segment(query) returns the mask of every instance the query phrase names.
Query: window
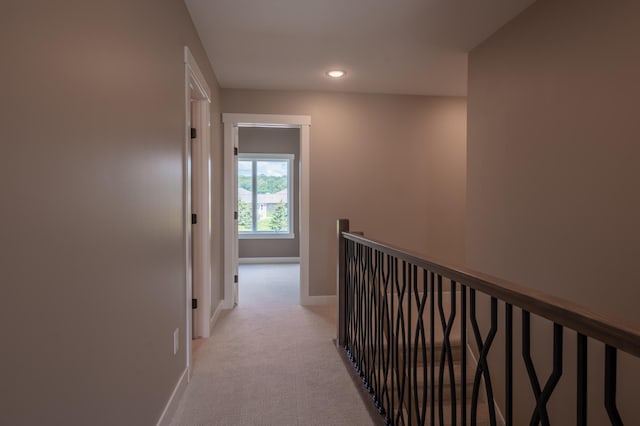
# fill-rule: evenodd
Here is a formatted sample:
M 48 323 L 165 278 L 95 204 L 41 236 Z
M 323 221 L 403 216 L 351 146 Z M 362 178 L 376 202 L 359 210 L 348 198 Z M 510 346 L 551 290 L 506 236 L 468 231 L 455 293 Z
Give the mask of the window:
M 238 176 L 238 229 L 240 238 L 294 238 L 291 209 L 293 188 L 292 179 L 292 168 L 294 156 L 290 154 L 253 154 L 239 153 L 237 172 Z

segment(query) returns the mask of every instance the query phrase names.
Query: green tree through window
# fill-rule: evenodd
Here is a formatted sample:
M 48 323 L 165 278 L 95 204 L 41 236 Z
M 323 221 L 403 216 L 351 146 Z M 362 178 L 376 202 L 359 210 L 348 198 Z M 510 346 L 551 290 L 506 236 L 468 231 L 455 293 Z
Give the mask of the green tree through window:
M 239 231 L 251 231 L 253 222 L 252 217 L 251 204 L 245 201 L 239 200 L 238 203 L 238 227 Z
M 271 230 L 278 232 L 286 229 L 288 222 L 288 218 L 287 209 L 284 203 L 280 202 L 271 216 L 270 225 Z

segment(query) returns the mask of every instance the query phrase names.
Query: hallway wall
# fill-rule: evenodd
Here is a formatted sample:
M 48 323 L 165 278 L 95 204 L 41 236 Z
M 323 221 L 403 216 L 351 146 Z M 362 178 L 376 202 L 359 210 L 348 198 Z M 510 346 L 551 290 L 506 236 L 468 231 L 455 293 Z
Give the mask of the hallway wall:
M 640 57 L 638 53 L 640 4 L 632 1 L 606 2 L 595 0 L 540 0 L 471 52 L 469 59 L 467 212 L 466 260 L 469 267 L 544 291 L 640 323 L 637 301 L 640 297 L 640 272 L 636 266 L 640 250 L 640 200 L 638 159 L 640 155 L 640 122 L 638 115 Z M 621 388 L 632 393 L 619 392 L 624 413 L 640 415 L 634 401 L 640 368 L 637 363 L 620 367 Z M 552 399 L 551 405 L 559 417 L 552 418 L 552 424 L 571 424 L 573 412 L 566 411 L 566 401 L 575 401 L 573 386 L 563 380 L 559 395 Z M 537 360 L 543 372 L 549 365 L 550 334 L 539 334 L 536 343 Z M 600 370 L 593 370 L 592 403 L 601 408 L 601 395 L 596 393 L 602 382 Z M 565 357 L 569 377 L 573 374 L 574 352 L 567 351 Z M 591 413 L 593 424 L 606 424 L 600 413 Z M 530 392 L 527 376 L 522 373 L 520 377 L 524 392 Z M 603 357 L 599 348 L 592 356 L 592 366 Z M 531 407 L 523 407 L 519 398 L 519 414 L 530 412 Z M 568 349 L 575 346 L 573 335 L 566 338 Z M 495 367 L 500 365 L 500 350 L 496 349 Z
M 349 217 L 353 229 L 365 231 L 369 236 L 406 248 L 457 263 L 464 263 L 464 232 L 466 104 L 465 98 L 305 92 L 269 91 L 222 89 L 222 110 L 226 113 L 292 114 L 311 116 L 310 141 L 310 295 L 335 295 L 336 241 L 336 219 Z
M 183 225 L 184 70 L 183 47 L 189 45 L 213 91 L 212 115 L 214 144 L 220 144 L 218 84 L 182 0 L 42 1 L 10 1 L 3 2 L 0 15 L 0 192 L 2 199 L 0 206 L 0 316 L 2 343 L 0 354 L 0 424 L 21 425 L 52 424 L 98 425 L 155 424 L 185 367 L 184 328 L 186 315 Z M 180 351 L 173 356 L 172 331 L 180 327 Z M 214 297 L 220 297 L 219 278 L 214 278 Z M 214 246 L 214 259 L 219 259 L 221 250 Z

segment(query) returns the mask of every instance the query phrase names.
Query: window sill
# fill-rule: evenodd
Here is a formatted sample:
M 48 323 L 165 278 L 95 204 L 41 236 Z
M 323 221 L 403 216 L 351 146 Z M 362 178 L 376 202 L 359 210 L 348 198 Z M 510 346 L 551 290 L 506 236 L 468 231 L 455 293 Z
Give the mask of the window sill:
M 238 233 L 238 239 L 295 239 L 295 233 Z

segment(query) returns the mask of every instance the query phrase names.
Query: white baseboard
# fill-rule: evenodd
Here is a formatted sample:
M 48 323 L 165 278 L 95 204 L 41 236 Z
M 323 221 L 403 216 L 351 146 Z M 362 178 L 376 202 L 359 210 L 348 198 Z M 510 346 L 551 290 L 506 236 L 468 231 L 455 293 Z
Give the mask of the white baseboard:
M 301 299 L 301 305 L 306 306 L 318 305 L 322 305 L 335 304 L 336 302 L 336 295 L 331 295 L 329 296 L 303 296 Z
M 253 257 L 251 258 L 238 258 L 239 264 L 269 264 L 296 263 L 300 263 L 300 257 Z
M 157 426 L 168 426 L 170 423 L 176 411 L 179 402 L 186 388 L 188 380 L 188 369 L 185 368 L 178 381 L 157 423 Z
M 232 297 L 231 297 L 223 299 L 220 303 L 221 303 L 221 309 L 228 310 L 233 309 L 235 306 Z
M 223 309 L 224 300 L 220 300 L 213 313 L 210 318 L 210 335 L 212 331 L 213 331 L 215 323 L 216 323 Z

